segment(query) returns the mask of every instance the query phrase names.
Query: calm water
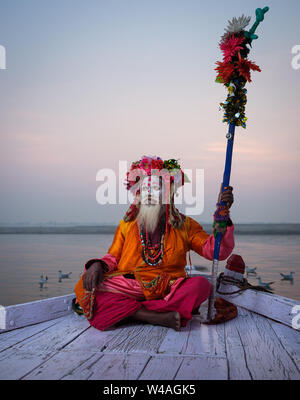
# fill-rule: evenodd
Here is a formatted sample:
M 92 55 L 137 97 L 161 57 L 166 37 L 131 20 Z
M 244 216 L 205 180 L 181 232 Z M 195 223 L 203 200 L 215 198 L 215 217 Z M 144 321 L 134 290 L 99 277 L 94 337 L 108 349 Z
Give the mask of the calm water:
M 0 304 L 5 306 L 67 294 L 72 292 L 86 261 L 90 258 L 103 256 L 109 247 L 113 238 L 112 234 L 91 235 L 85 234 L 1 234 L 0 239 Z M 236 245 L 234 253 L 241 255 L 249 267 L 257 267 L 257 271 L 263 281 L 274 281 L 274 293 L 294 299 L 300 300 L 300 235 L 236 235 Z M 193 264 L 202 266 L 207 268 L 208 273 L 211 269 L 211 262 L 202 258 L 195 253 L 191 253 Z M 295 272 L 293 285 L 288 281 L 282 281 L 279 273 L 290 273 L 291 270 Z M 58 270 L 62 270 L 63 273 L 72 272 L 70 279 L 58 280 Z M 41 273 L 48 276 L 48 281 L 41 290 L 39 283 Z M 249 283 L 257 284 L 255 277 L 248 276 Z M 221 262 L 219 272 L 224 270 L 225 262 Z

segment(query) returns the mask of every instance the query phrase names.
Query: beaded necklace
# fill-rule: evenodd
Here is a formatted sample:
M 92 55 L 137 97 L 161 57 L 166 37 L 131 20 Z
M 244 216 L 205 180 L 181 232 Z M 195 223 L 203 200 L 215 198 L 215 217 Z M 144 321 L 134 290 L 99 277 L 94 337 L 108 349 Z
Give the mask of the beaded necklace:
M 145 262 L 149 265 L 154 266 L 159 264 L 162 260 L 163 256 L 164 234 L 162 234 L 161 239 L 159 244 L 153 245 L 149 239 L 148 231 L 147 228 L 141 227 L 140 230 L 140 238 L 142 245 L 142 257 L 144 261 Z

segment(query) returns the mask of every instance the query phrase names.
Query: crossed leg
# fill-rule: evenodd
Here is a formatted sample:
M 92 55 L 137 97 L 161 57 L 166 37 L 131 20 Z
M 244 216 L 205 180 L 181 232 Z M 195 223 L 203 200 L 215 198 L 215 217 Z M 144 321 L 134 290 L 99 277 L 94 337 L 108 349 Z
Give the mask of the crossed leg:
M 181 326 L 185 326 L 188 320 L 192 319 L 192 314 L 197 313 L 200 305 L 208 298 L 210 290 L 210 285 L 207 279 L 203 277 L 195 277 L 185 280 L 183 283 L 175 292 L 172 298 L 168 301 L 162 299 L 158 300 L 142 301 L 142 307 L 132 315 L 133 318 L 139 320 L 147 322 L 151 324 L 166 326 L 179 331 Z
M 210 286 L 209 282 L 203 277 L 192 277 L 183 282 L 181 286 L 176 289 L 172 297 L 167 301 L 163 299 L 155 300 L 138 301 L 127 296 L 115 293 L 105 292 L 99 292 L 96 296 L 96 304 L 94 316 L 90 323 L 94 327 L 101 330 L 105 330 L 113 326 L 121 324 L 129 320 L 133 319 L 146 322 L 151 324 L 164 326 L 179 330 L 181 326 L 185 326 L 187 322 L 198 309 L 201 303 L 205 301 L 209 296 Z

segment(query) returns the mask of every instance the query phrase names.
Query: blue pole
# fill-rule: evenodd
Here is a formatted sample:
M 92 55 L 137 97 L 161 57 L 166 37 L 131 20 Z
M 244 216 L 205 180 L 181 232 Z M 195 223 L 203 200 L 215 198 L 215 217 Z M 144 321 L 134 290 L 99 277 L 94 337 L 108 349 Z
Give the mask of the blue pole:
M 234 122 L 229 124 L 229 129 L 228 133 L 226 137 L 228 138 L 227 142 L 227 146 L 225 164 L 222 187 L 222 192 L 224 191 L 224 187 L 228 187 L 230 182 L 231 169 L 232 161 L 233 148 L 234 140 L 235 126 Z M 222 233 L 218 233 L 215 241 L 214 254 L 214 259 L 219 259 L 219 254 L 222 235 Z M 225 205 L 225 202 L 221 202 L 222 205 Z
M 215 238 L 214 252 L 212 272 L 211 277 L 211 289 L 208 307 L 208 311 L 207 318 L 209 322 L 213 319 L 212 312 L 213 307 L 215 299 L 215 295 L 216 283 L 218 271 L 218 265 L 220 249 L 222 237 L 222 233 L 218 232 Z M 222 192 L 224 191 L 224 187 L 228 187 L 230 182 L 232 159 L 234 139 L 235 129 L 235 124 L 230 122 L 228 132 L 226 136 L 227 138 L 227 146 L 225 164 L 222 186 Z M 221 202 L 222 205 L 225 205 L 225 202 Z

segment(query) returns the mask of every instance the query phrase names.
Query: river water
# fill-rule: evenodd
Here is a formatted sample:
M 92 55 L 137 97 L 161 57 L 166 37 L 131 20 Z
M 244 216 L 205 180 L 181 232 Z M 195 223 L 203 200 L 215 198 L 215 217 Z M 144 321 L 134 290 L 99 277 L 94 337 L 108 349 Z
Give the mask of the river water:
M 0 234 L 0 305 L 12 305 L 72 293 L 75 285 L 78 280 L 84 264 L 89 258 L 100 257 L 106 253 L 113 239 L 113 234 Z M 275 294 L 295 299 L 300 301 L 300 235 L 250 235 L 244 234 L 235 236 L 236 245 L 233 253 L 241 255 L 248 267 L 257 267 L 257 276 L 261 276 L 263 282 L 274 282 L 273 286 Z M 192 252 L 192 264 L 203 267 L 204 273 L 211 273 L 211 262 Z M 280 273 L 289 273 L 295 271 L 294 282 L 285 281 L 281 279 Z M 59 269 L 64 273 L 72 272 L 69 279 L 64 279 L 59 282 L 58 275 Z M 47 275 L 48 279 L 47 283 L 41 289 L 39 282 L 41 274 Z M 255 276 L 247 276 L 250 284 L 259 284 Z M 226 262 L 220 262 L 219 272 L 223 272 Z

